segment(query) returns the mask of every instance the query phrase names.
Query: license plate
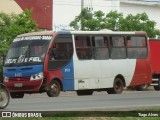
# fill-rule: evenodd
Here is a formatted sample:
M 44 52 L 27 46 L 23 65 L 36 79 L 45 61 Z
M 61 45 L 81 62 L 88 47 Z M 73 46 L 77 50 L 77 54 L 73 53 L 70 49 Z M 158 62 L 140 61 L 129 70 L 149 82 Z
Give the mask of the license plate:
M 24 85 L 21 83 L 16 83 L 15 82 L 14 87 L 22 87 Z

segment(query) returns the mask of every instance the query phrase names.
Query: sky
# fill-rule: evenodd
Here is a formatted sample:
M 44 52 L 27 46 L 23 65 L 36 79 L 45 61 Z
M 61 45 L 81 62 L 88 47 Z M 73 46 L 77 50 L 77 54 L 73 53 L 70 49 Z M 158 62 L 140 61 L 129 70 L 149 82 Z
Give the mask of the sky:
M 81 10 L 81 0 L 53 0 L 53 28 L 54 30 L 67 29 L 71 29 L 68 27 L 70 22 L 73 20 L 74 20 L 75 16 L 78 16 Z M 104 12 L 105 13 L 107 13 L 111 11 L 112 10 L 118 10 L 118 1 L 116 0 L 84 0 L 84 7 L 86 7 L 93 8 L 93 12 L 96 11 L 100 10 Z

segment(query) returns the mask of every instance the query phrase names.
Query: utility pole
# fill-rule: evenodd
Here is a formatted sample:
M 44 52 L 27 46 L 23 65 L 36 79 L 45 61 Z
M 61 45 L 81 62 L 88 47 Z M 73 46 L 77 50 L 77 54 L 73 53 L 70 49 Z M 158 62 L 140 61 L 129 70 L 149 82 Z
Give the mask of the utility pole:
M 83 30 L 84 29 L 83 22 L 82 10 L 84 9 L 84 0 L 81 0 L 81 30 Z
M 84 6 L 84 0 L 81 0 L 81 12 L 83 10 Z

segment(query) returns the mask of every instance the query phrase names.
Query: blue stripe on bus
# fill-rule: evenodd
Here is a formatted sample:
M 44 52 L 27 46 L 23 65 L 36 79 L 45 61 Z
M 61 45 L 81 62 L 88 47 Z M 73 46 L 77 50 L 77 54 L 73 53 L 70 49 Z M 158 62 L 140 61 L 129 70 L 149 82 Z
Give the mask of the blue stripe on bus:
M 30 76 L 38 73 L 43 72 L 43 65 L 33 65 L 29 66 L 25 66 L 15 67 L 17 66 L 9 67 L 4 67 L 3 70 L 4 76 L 11 77 L 21 77 Z
M 62 70 L 62 75 L 64 79 L 62 81 L 63 86 L 63 90 L 74 90 L 74 71 L 73 64 L 73 60 L 71 60 L 68 65 L 65 66 Z

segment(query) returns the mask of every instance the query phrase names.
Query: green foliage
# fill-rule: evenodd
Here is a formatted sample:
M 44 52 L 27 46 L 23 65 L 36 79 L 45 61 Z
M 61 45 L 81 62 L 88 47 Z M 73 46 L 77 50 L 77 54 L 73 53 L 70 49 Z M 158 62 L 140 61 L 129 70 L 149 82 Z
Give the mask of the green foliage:
M 116 30 L 120 28 L 118 28 L 119 26 L 119 20 L 123 19 L 123 14 L 121 13 L 116 12 L 118 11 L 110 11 L 106 16 L 106 28 L 109 29 Z
M 73 21 L 71 21 L 70 26 L 74 28 L 76 30 L 95 30 L 108 29 L 122 31 L 146 31 L 149 37 L 153 38 L 157 35 L 160 36 L 160 30 L 157 30 L 155 29 L 156 23 L 155 21 L 149 19 L 148 15 L 145 13 L 138 14 L 134 15 L 130 14 L 125 17 L 124 17 L 122 13 L 118 13 L 117 11 L 111 11 L 107 14 L 106 14 L 101 11 L 97 11 L 92 14 L 86 9 L 84 9 L 78 16 L 77 15 Z
M 25 33 L 36 30 L 35 26 L 36 27 L 37 26 L 36 22 L 31 19 L 31 15 L 32 11 L 28 10 L 26 10 L 22 13 L 17 15 L 15 14 L 8 14 L 1 12 L 0 13 L 0 53 L 5 55 L 8 50 L 9 47 L 14 38 L 19 34 Z
M 156 22 L 152 20 L 149 20 L 148 15 L 145 13 L 140 13 L 142 14 L 137 14 L 134 16 L 131 14 L 130 14 L 125 18 L 121 19 L 121 21 L 119 21 L 119 24 L 122 26 L 119 26 L 119 30 L 130 31 L 136 31 L 134 30 L 139 31 L 145 31 L 147 32 L 149 37 L 155 37 L 156 35 L 157 34 L 158 34 L 156 29 L 155 28 Z
M 77 15 L 73 21 L 71 21 L 70 26 L 77 30 L 81 30 L 79 29 L 86 30 L 99 30 L 104 27 L 104 22 L 105 24 L 104 20 L 105 22 L 104 13 L 102 11 L 98 11 L 93 14 L 88 11 L 87 9 L 83 9 L 81 13 L 80 13 L 78 17 Z M 79 24 L 82 23 L 81 25 Z

